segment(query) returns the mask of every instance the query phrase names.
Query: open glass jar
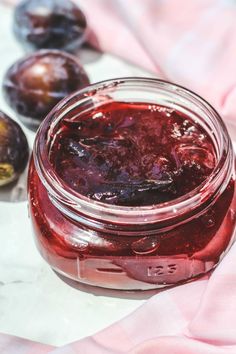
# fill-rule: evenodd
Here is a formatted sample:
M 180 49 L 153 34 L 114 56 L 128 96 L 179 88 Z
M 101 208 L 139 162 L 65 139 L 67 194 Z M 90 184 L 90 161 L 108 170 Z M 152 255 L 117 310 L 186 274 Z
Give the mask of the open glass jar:
M 201 275 L 213 269 L 230 246 L 233 240 L 235 224 L 235 207 L 234 196 L 235 190 L 234 157 L 232 146 L 228 133 L 223 122 L 215 110 L 203 99 L 186 89 L 173 84 L 155 79 L 137 78 L 124 78 L 95 84 L 70 96 L 58 104 L 46 118 L 37 133 L 29 173 L 29 199 L 30 213 L 37 245 L 41 254 L 54 270 L 72 279 L 92 285 L 116 289 L 142 290 L 174 285 Z M 170 201 L 157 204 L 128 206 L 114 205 L 94 200 L 73 190 L 58 174 L 52 164 L 49 157 L 52 145 L 64 119 L 73 121 L 74 117 L 88 116 L 109 102 L 146 103 L 152 107 L 156 105 L 181 112 L 210 135 L 216 154 L 216 164 L 209 176 L 198 186 L 184 195 Z

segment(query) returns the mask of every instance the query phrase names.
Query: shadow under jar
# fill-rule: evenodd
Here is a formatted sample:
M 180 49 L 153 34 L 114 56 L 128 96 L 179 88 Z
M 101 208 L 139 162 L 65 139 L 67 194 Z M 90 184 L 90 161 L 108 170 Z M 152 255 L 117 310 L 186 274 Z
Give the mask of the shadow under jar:
M 37 245 L 41 254 L 53 269 L 67 277 L 88 284 L 115 289 L 142 290 L 169 286 L 188 281 L 213 269 L 233 242 L 235 223 L 235 207 L 234 196 L 235 190 L 234 157 L 231 140 L 223 122 L 215 110 L 203 99 L 182 87 L 156 79 L 134 78 L 125 78 L 98 83 L 75 93 L 58 104 L 43 122 L 37 134 L 29 172 L 29 197 L 30 213 Z

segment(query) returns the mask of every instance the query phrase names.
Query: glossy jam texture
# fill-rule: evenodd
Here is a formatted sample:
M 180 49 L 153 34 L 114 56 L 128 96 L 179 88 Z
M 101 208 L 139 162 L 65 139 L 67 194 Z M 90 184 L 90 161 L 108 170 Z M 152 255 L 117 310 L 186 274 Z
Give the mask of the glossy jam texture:
M 132 206 L 139 206 L 155 204 L 169 201 L 179 197 L 189 192 L 198 186 L 210 175 L 216 164 L 216 155 L 212 140 L 201 126 L 179 111 L 170 108 L 142 103 L 133 103 L 112 102 L 103 105 L 85 115 L 76 114 L 72 119 L 66 118 L 61 122 L 49 151 L 51 163 L 64 183 L 77 192 L 98 201 L 117 205 Z

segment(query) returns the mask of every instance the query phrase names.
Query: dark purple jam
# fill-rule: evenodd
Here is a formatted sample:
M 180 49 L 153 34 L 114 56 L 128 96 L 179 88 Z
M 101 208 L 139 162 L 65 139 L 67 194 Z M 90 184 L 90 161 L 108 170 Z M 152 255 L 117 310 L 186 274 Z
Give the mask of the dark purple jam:
M 196 122 L 181 112 L 164 106 L 137 103 L 112 102 L 103 105 L 87 114 L 79 115 L 79 110 L 76 117 L 63 120 L 50 148 L 50 160 L 60 178 L 72 189 L 81 194 L 98 201 L 115 205 L 132 206 L 142 206 L 167 202 L 177 198 L 191 191 L 198 186 L 210 175 L 216 164 L 216 155 L 212 140 L 206 131 Z

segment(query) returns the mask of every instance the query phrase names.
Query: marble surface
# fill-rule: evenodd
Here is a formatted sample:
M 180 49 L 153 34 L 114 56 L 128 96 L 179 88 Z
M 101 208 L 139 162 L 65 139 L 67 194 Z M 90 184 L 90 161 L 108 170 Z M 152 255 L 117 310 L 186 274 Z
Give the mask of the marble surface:
M 92 334 L 128 314 L 141 305 L 150 294 L 137 295 L 130 293 L 120 293 L 84 287 L 76 288 L 71 284 L 67 284 L 52 271 L 39 255 L 34 244 L 32 234 L 30 222 L 28 215 L 26 197 L 26 173 L 13 188 L 3 188 L 0 191 L 0 332 L 11 334 L 54 345 L 61 345 Z M 84 64 L 92 82 L 120 76 L 152 76 L 144 71 L 107 54 L 100 54 L 87 49 L 78 54 Z M 9 65 L 22 56 L 23 52 L 13 37 L 11 29 L 12 19 L 12 10 L 0 1 L 0 83 L 5 72 Z M 0 108 L 16 119 L 13 113 L 6 105 L 0 94 Z M 34 134 L 24 127 L 31 147 L 34 139 Z

